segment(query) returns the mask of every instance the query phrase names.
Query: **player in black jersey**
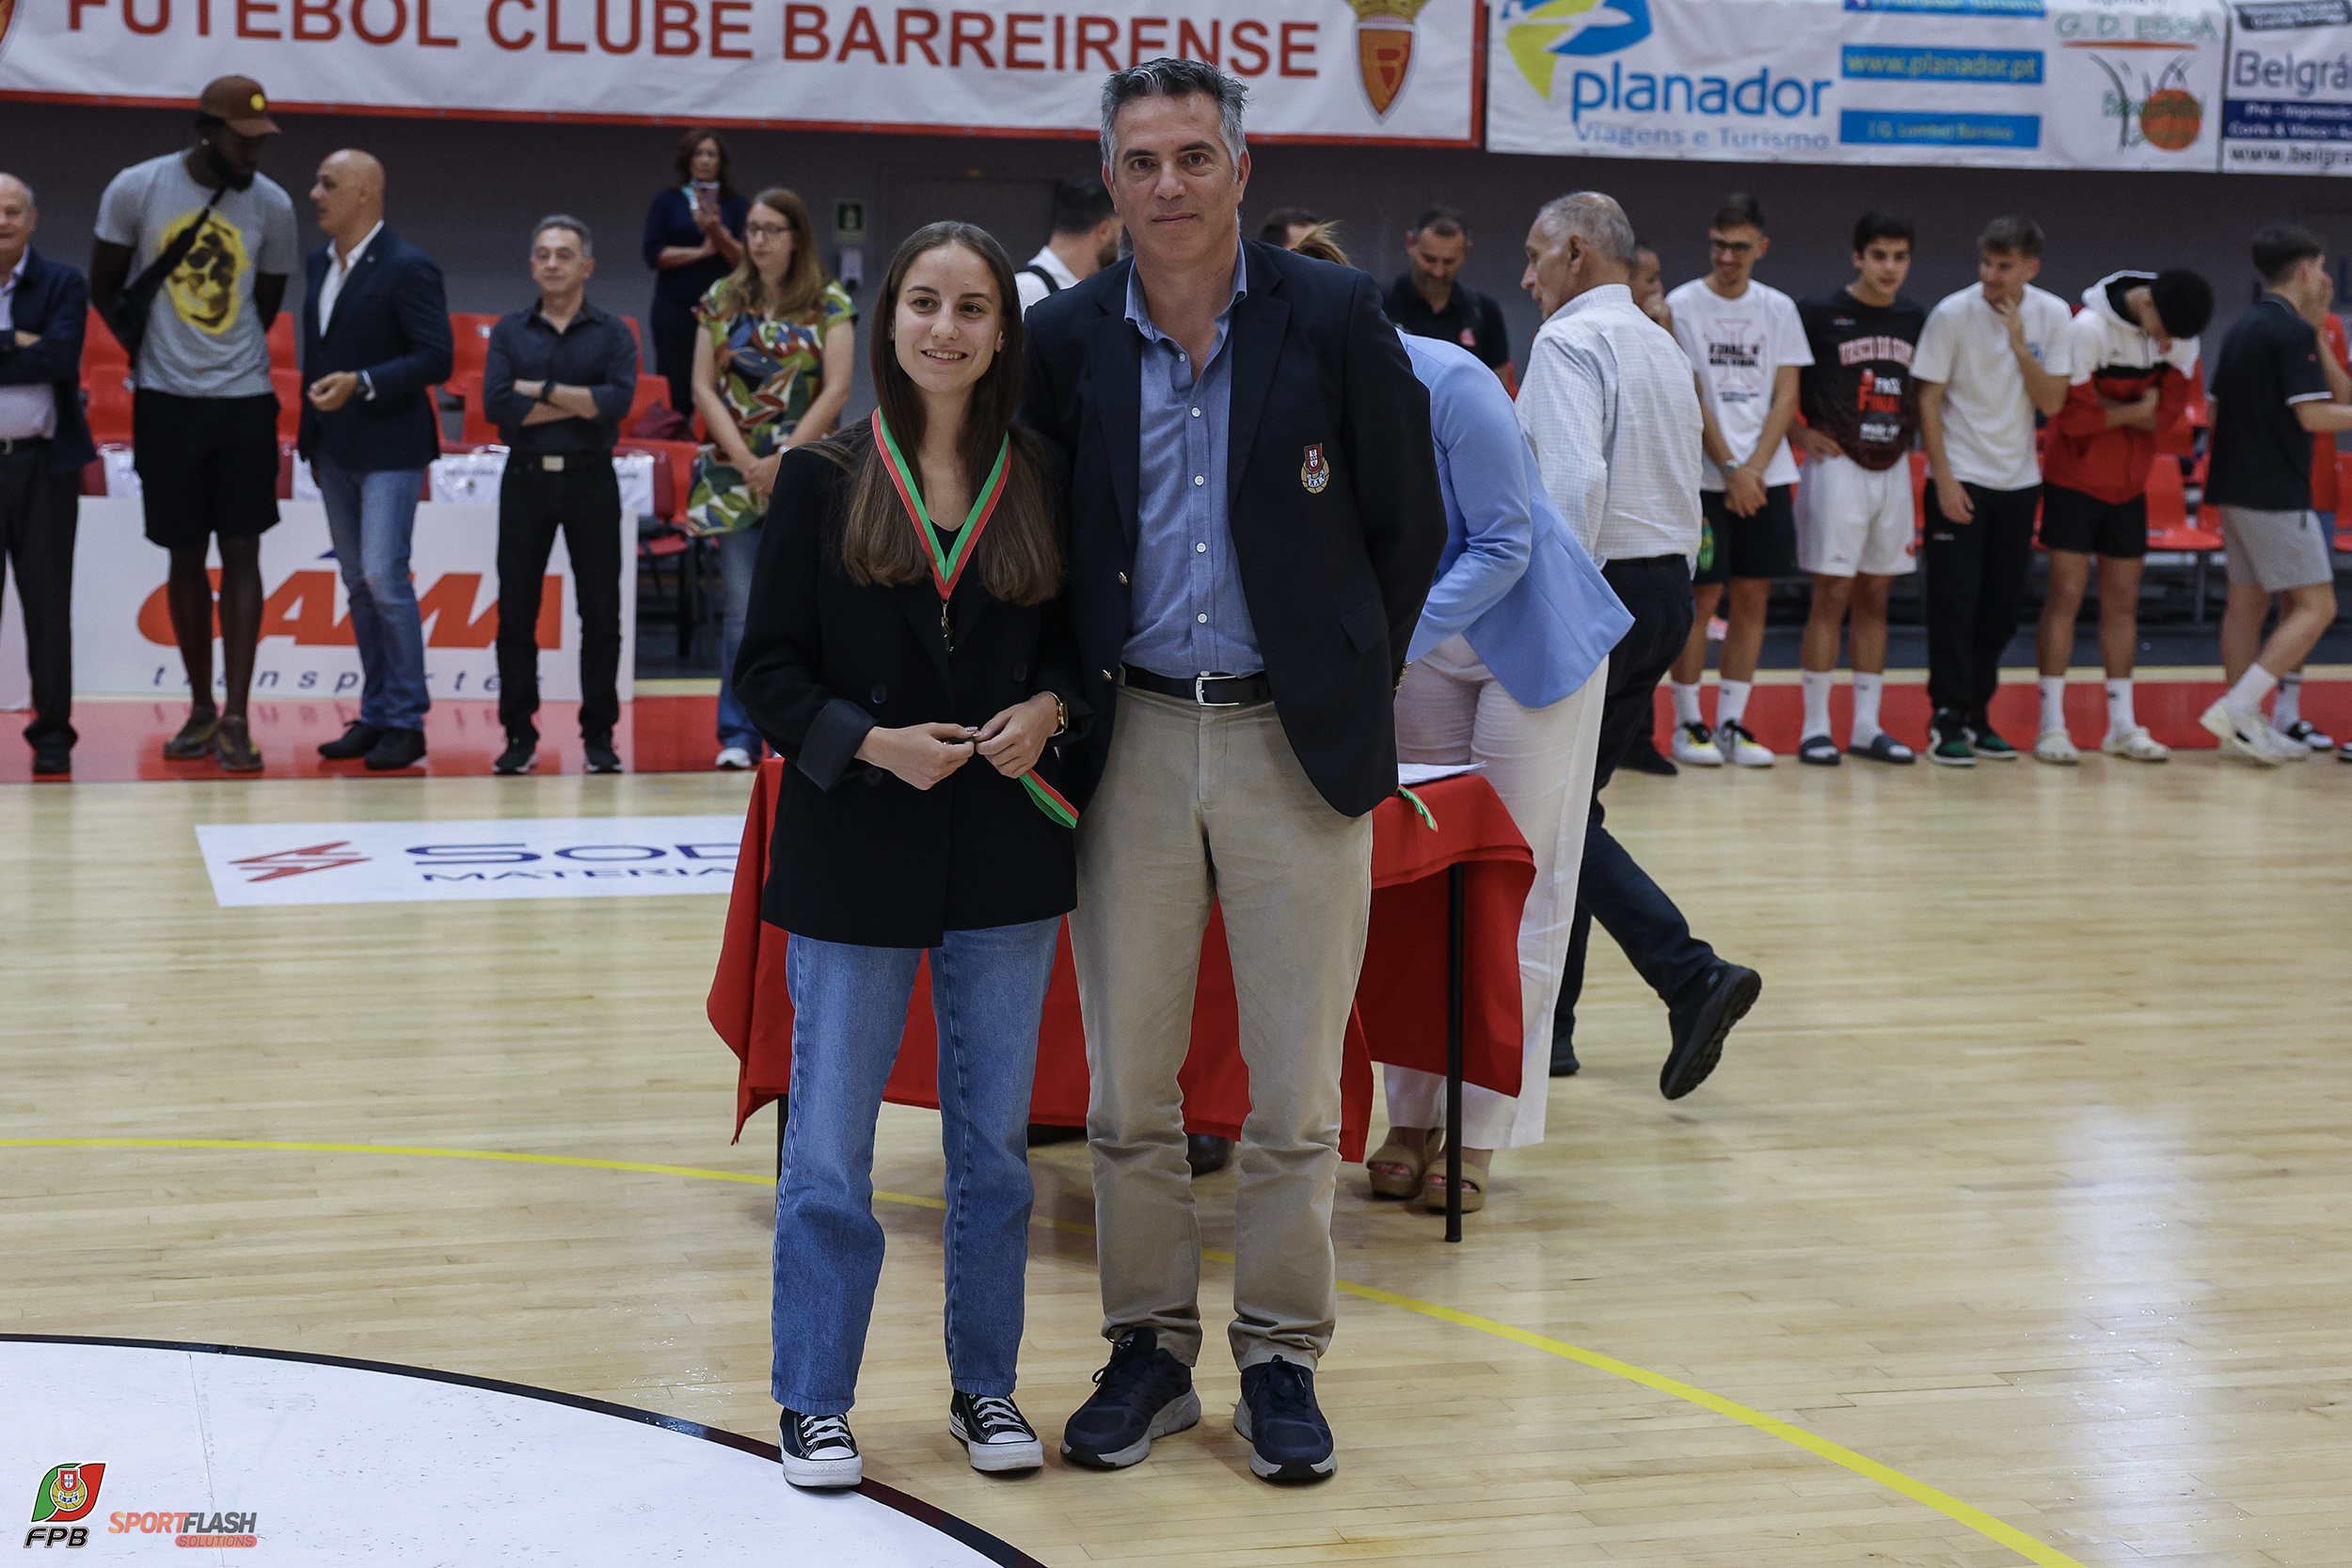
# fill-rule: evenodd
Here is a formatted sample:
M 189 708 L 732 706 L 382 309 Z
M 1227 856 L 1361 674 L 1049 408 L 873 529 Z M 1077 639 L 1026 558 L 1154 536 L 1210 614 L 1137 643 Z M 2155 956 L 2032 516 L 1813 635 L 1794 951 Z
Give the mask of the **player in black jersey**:
M 1796 499 L 1800 563 L 1812 577 L 1812 601 L 1801 654 L 1804 715 L 1798 758 L 1804 763 L 1836 767 L 1841 758 L 1830 734 L 1829 701 L 1843 625 L 1851 611 L 1854 703 L 1850 752 L 1858 757 L 1902 766 L 1915 761 L 1914 751 L 1879 727 L 1886 648 L 1888 591 L 1894 577 L 1914 571 L 1915 506 L 1910 455 L 1917 432 L 1917 394 L 1911 376 L 1912 356 L 1925 324 L 1927 308 L 1899 293 L 1911 262 L 1913 229 L 1905 218 L 1872 211 L 1856 223 L 1851 245 L 1856 278 L 1844 288 L 1797 303 L 1814 362 L 1800 372 L 1800 406 L 1805 424 L 1790 434 L 1807 454 Z

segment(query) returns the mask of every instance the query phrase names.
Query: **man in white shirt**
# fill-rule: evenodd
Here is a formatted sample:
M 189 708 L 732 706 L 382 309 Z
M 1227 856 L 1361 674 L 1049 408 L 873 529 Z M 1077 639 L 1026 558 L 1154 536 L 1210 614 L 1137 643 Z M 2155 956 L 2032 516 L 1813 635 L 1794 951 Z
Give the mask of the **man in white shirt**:
M 1053 231 L 1046 245 L 1015 273 L 1020 308 L 1025 313 L 1046 296 L 1082 281 L 1118 260 L 1122 227 L 1106 188 L 1098 178 L 1058 184 L 1055 196 Z
M 1671 689 L 1676 712 L 1675 760 L 1700 765 L 1771 766 L 1776 758 L 1744 725 L 1744 712 L 1761 648 L 1771 581 L 1798 574 L 1792 491 L 1798 469 L 1785 439 L 1797 407 L 1800 369 L 1814 363 L 1808 341 L 1790 296 L 1751 277 L 1770 245 L 1761 207 L 1750 195 L 1733 194 L 1721 202 L 1709 229 L 1710 272 L 1676 289 L 1666 298 L 1674 331 L 1698 372 L 1705 420 L 1702 502 L 1707 529 L 1694 577 L 1695 615 L 1692 635 L 1673 672 Z M 1716 723 L 1711 733 L 1702 720 L 1698 695 L 1707 656 L 1706 628 L 1727 584 L 1729 600 Z
M 2043 232 L 2032 219 L 2014 214 L 1994 219 L 1979 236 L 1979 285 L 1947 295 L 1930 314 L 1914 359 L 1922 436 L 1930 465 L 1924 560 L 1931 701 L 1930 761 L 1968 768 L 1980 756 L 2014 761 L 2019 752 L 1991 727 L 1986 709 L 1997 689 L 2001 654 L 2014 634 L 2030 564 L 2042 479 L 2035 446 L 2035 416 L 2056 417 L 2067 399 L 2071 376 L 2069 309 L 2056 295 L 2030 286 L 2039 270 Z
M 1635 620 L 1611 654 L 1575 917 L 1554 1026 L 1553 1076 L 1576 1072 L 1572 1027 L 1592 922 L 1597 918 L 1670 1010 L 1670 1051 L 1661 1073 L 1661 1093 L 1677 1100 L 1703 1083 L 1719 1060 L 1724 1038 L 1761 991 L 1756 972 L 1721 959 L 1606 829 L 1599 797 L 1636 730 L 1651 724 L 1656 684 L 1684 646 L 1693 621 L 1689 565 L 1698 547 L 1701 414 L 1689 361 L 1677 344 L 1634 304 L 1628 285 L 1636 240 L 1620 206 L 1605 195 L 1586 191 L 1553 200 L 1539 213 L 1525 243 L 1529 262 L 1522 282 L 1544 312 L 1517 408 L 1549 494 Z

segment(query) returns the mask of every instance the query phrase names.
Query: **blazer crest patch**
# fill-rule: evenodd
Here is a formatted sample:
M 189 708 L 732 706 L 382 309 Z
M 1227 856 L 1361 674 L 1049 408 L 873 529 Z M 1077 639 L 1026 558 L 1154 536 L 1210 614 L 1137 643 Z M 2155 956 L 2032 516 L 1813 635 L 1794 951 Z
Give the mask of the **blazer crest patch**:
M 1319 443 L 1306 445 L 1300 476 L 1302 486 L 1310 495 L 1319 495 L 1327 488 L 1330 478 L 1330 469 L 1325 457 L 1323 446 Z

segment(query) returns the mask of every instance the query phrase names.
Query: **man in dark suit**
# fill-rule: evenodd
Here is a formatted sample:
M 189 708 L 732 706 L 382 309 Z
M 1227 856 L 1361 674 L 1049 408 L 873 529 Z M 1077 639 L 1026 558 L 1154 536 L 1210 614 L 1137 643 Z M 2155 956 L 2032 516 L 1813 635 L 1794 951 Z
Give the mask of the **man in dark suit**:
M 71 725 L 72 677 L 70 602 L 81 470 L 95 455 L 80 404 L 80 372 L 88 295 L 81 274 L 38 256 L 29 246 L 39 217 L 32 190 L 15 176 L 0 173 L 0 586 L 12 561 L 23 614 L 36 719 L 23 732 L 33 752 L 36 775 L 66 774 L 76 736 Z
M 1239 238 L 1238 213 L 1250 170 L 1240 126 L 1244 87 L 1212 66 L 1162 58 L 1111 76 L 1103 92 L 1104 173 L 1136 255 L 1032 309 L 1025 420 L 1071 462 L 1069 595 L 1094 729 L 1074 749 L 1080 903 L 1071 924 L 1093 1085 L 1089 1119 L 1109 1364 L 1066 1428 L 1062 1450 L 1074 1464 L 1113 1469 L 1143 1459 L 1152 1440 L 1199 1420 L 1190 1368 L 1200 1351 L 1199 1259 L 1178 1077 L 1187 1051 L 1200 943 L 1213 905 L 1222 906 L 1253 1105 L 1240 1143 L 1232 1350 L 1243 1373 L 1235 1426 L 1251 1444 L 1251 1469 L 1267 1480 L 1319 1480 L 1336 1467 L 1332 1440 L 1312 1389 L 1337 1311 L 1329 1217 L 1338 1166 L 1341 1050 L 1368 927 L 1372 812 L 1397 785 L 1391 696 L 1446 535 L 1425 394 L 1364 276 Z
M 428 706 L 421 623 L 409 571 L 410 538 L 426 469 L 438 453 L 438 427 L 430 389 L 452 373 L 453 345 L 441 273 L 435 261 L 384 227 L 384 170 L 375 157 L 342 150 L 323 162 L 310 195 L 329 242 L 308 257 L 302 325 L 302 364 L 308 382 L 297 443 L 321 489 L 364 672 L 359 718 L 318 752 L 330 761 L 361 758 L 372 772 L 408 768 L 425 756 L 423 721 Z

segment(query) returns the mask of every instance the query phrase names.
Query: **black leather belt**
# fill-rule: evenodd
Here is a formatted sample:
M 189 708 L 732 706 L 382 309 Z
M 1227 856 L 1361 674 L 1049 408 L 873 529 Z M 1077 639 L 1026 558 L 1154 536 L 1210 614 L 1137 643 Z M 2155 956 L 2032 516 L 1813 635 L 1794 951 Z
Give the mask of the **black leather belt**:
M 1263 673 L 1246 675 L 1204 674 L 1181 679 L 1163 676 L 1131 665 L 1121 665 L 1125 683 L 1137 689 L 1187 701 L 1208 707 L 1238 706 L 1271 701 L 1270 686 Z
M 51 436 L 30 436 L 28 437 L 0 438 L 0 455 L 11 455 L 19 453 L 45 452 L 51 444 Z

